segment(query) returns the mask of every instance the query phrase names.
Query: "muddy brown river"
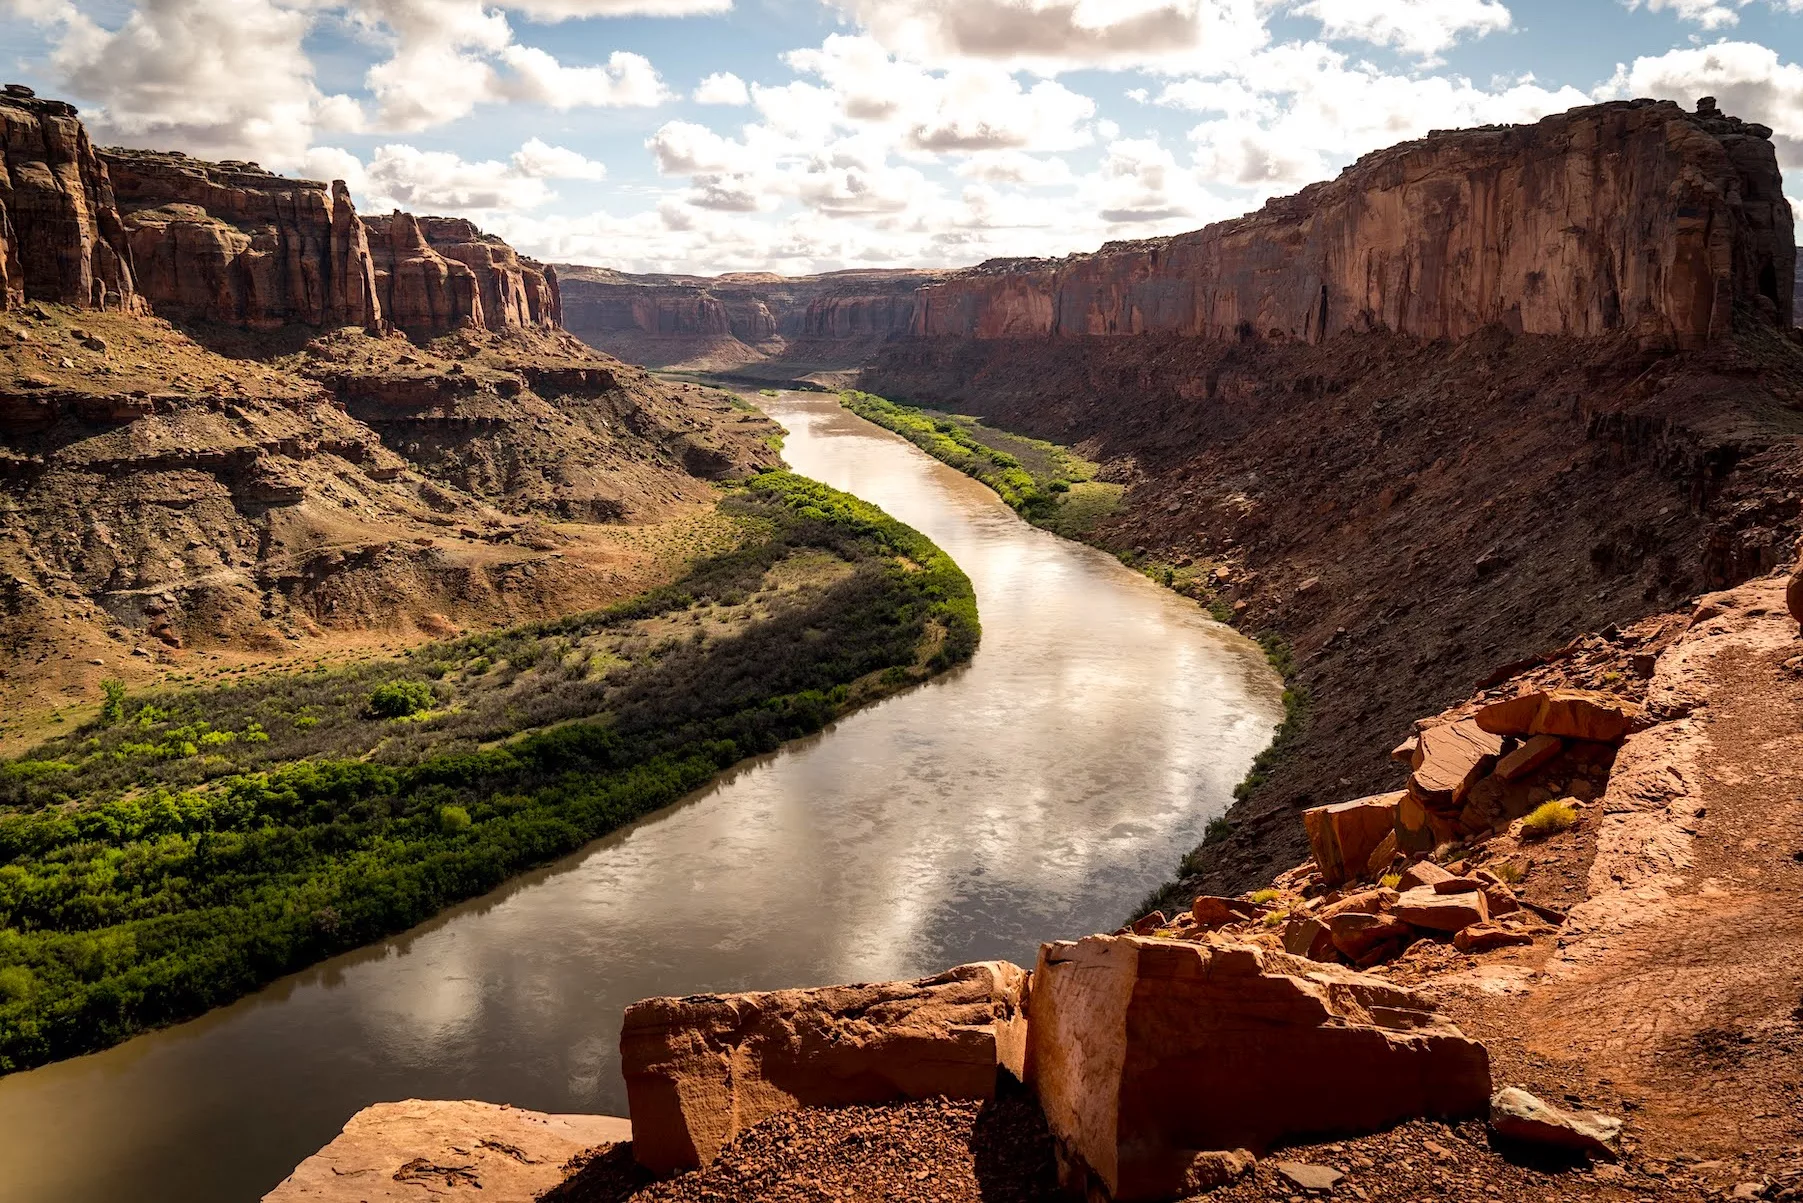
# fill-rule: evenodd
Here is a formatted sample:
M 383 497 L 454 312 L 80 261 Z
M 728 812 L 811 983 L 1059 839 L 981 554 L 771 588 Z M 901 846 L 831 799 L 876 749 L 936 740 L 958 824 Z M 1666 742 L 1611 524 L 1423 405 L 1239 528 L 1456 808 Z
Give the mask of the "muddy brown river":
M 973 579 L 984 629 L 973 663 L 732 772 L 687 800 L 396 938 L 288 977 L 235 1005 L 101 1053 L 0 1079 L 0 1200 L 48 1203 L 242 1203 L 259 1198 L 365 1104 L 409 1097 L 489 1099 L 542 1110 L 625 1113 L 616 1044 L 622 1008 L 639 997 L 911 976 L 994 956 L 1030 964 L 1038 941 L 1115 927 L 1219 812 L 1280 716 L 1279 685 L 1256 646 L 1108 556 L 1026 525 L 985 488 L 819 395 L 787 393 L 765 405 L 790 431 L 784 454 L 796 470 L 868 499 L 938 542 Z

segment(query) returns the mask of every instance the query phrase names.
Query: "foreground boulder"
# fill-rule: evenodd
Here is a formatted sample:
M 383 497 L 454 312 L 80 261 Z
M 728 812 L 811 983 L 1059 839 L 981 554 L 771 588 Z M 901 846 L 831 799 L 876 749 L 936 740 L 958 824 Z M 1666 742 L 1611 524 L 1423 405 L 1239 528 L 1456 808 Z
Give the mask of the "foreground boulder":
M 1546 1103 L 1527 1091 L 1512 1086 L 1498 1092 L 1490 1102 L 1490 1123 L 1495 1132 L 1505 1139 L 1612 1157 L 1617 1156 L 1617 1142 L 1623 1125 L 1621 1120 L 1594 1112 L 1568 1112 Z
M 298 1166 L 291 1175 L 263 1198 L 263 1203 L 382 1203 L 403 1200 L 530 1200 L 565 1180 L 570 1159 L 590 1149 L 631 1139 L 630 1125 L 621 1118 L 587 1115 L 551 1115 L 484 1102 L 410 1100 L 372 1105 L 353 1116 L 336 1139 Z
M 621 1037 L 622 1067 L 627 1087 L 635 1159 L 653 1172 L 668 1173 L 705 1164 L 737 1133 L 777 1113 L 802 1107 L 868 1104 L 932 1097 L 986 1099 L 994 1096 L 999 1068 L 1021 1077 L 1025 1052 L 1024 970 L 1003 961 L 962 966 L 918 981 L 644 1000 L 627 1009 Z
M 1325 883 L 1330 887 L 1363 875 L 1378 848 L 1394 834 L 1398 806 L 1403 796 L 1401 791 L 1305 810 L 1303 817 L 1313 857 Z
M 1219 946 L 1128 936 L 1093 936 L 1077 942 L 1042 945 L 1029 999 L 1027 1079 L 1036 1090 L 1057 1147 L 1063 1185 L 1119 1201 L 1169 1198 L 1196 1189 L 1206 1154 L 1239 1148 L 1262 1150 L 1281 1140 L 1313 1135 L 1369 1131 L 1421 1114 L 1448 1117 L 1482 1114 L 1489 1100 L 1489 1064 L 1485 1046 L 1465 1036 L 1420 995 L 1358 973 L 1251 946 Z

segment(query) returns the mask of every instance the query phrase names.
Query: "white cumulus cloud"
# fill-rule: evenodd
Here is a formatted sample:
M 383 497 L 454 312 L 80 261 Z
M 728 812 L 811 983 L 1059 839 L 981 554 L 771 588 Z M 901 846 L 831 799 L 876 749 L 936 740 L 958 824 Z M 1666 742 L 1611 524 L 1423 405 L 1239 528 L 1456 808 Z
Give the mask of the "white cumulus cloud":
M 718 72 L 709 75 L 702 80 L 693 92 L 692 98 L 696 103 L 735 106 L 750 104 L 750 93 L 744 81 L 738 76 L 729 72 Z

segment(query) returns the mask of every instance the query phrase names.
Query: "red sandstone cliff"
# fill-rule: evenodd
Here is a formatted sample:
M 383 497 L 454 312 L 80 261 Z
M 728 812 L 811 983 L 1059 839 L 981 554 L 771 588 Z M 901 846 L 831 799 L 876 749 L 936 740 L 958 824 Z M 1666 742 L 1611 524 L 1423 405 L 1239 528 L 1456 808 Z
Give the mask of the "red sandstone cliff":
M 554 270 L 520 256 L 498 238 L 484 234 L 466 220 L 396 214 L 365 219 L 383 316 L 409 333 L 436 333 L 470 325 L 495 330 L 535 328 L 551 331 L 561 325 L 561 304 Z
M 0 311 L 33 299 L 108 309 L 137 309 L 138 301 L 126 233 L 117 214 L 106 167 L 92 147 L 74 108 L 63 102 L 37 99 L 22 85 L 7 85 L 0 99 Z
M 144 294 L 160 312 L 267 330 L 294 322 L 312 326 L 377 325 L 380 319 L 368 241 L 344 184 L 284 178 L 243 162 L 209 163 L 175 152 L 152 152 L 110 148 L 99 153 L 111 176 Z
M 1518 333 L 1588 336 L 1626 330 L 1658 344 L 1699 346 L 1727 331 L 1736 306 L 1790 324 L 1793 226 L 1767 128 L 1721 115 L 1709 100 L 1694 115 L 1669 102 L 1637 100 L 1580 108 L 1528 125 L 1443 132 L 1368 155 L 1333 180 L 1271 202 L 1255 214 L 1168 238 L 1116 244 L 1061 260 L 995 261 L 923 289 L 913 315 L 911 334 L 986 339 L 1161 333 L 1229 340 L 1251 337 L 1314 343 L 1341 331 L 1381 328 L 1428 338 L 1461 338 L 1497 322 Z

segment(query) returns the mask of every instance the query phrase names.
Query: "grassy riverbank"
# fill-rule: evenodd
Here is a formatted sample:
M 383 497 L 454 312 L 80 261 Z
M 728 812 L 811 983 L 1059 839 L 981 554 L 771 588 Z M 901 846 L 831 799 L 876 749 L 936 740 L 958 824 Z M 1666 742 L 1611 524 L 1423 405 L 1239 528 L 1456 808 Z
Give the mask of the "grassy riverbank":
M 1235 625 L 1236 613 L 1216 594 L 1209 564 L 1172 564 L 1145 556 L 1142 550 L 1121 550 L 1096 537 L 1098 524 L 1122 508 L 1124 487 L 1093 480 L 1099 466 L 1064 447 L 988 427 L 973 417 L 903 406 L 872 394 L 850 391 L 841 394 L 841 402 L 853 412 L 908 439 L 931 455 L 990 486 L 1015 510 L 1034 524 L 1112 552 L 1127 565 L 1204 606 L 1220 623 Z M 1295 668 L 1287 640 L 1274 631 L 1256 635 L 1272 668 L 1284 678 L 1283 715 L 1270 744 L 1259 753 L 1232 795 L 1237 803 L 1252 795 L 1300 740 L 1308 718 L 1308 696 L 1295 679 Z M 1225 839 L 1234 829 L 1224 814 L 1209 823 L 1204 843 L 1182 858 L 1177 877 L 1191 876 L 1203 849 Z M 1153 890 L 1131 917 L 1187 904 L 1175 879 Z
M 818 729 L 850 709 L 970 658 L 979 636 L 974 596 L 962 571 L 926 538 L 858 499 L 789 473 L 767 473 L 726 497 L 720 508 L 740 530 L 736 548 L 696 563 L 683 579 L 601 611 L 424 646 L 403 657 L 331 671 L 273 674 L 228 685 L 127 696 L 113 688 L 97 721 L 0 764 L 0 1072 L 95 1049 L 229 1001 L 282 974 L 405 928 L 677 799 L 731 764 Z
M 849 391 L 840 394 L 842 403 L 853 412 L 910 440 L 929 454 L 990 486 L 1012 508 L 1032 523 L 1073 539 L 1087 540 L 1097 525 L 1120 507 L 1124 486 L 1095 479 L 1100 466 L 1061 446 L 984 426 L 977 418 L 902 406 L 869 393 Z

